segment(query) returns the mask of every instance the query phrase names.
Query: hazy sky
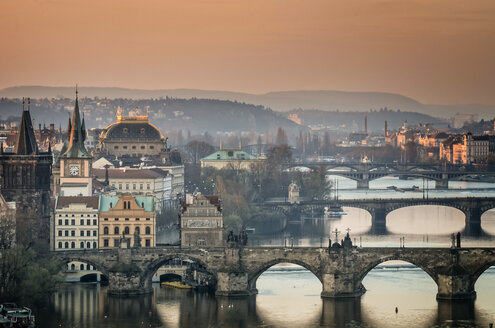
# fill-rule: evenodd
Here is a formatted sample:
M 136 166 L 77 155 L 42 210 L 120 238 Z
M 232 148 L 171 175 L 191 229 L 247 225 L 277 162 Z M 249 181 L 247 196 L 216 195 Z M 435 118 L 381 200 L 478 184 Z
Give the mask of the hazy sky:
M 495 0 L 485 0 L 210 0 L 195 1 L 181 0 L 117 0 L 113 1 L 99 0 L 69 1 L 55 0 L 0 0 L 0 88 L 17 85 L 92 86 L 113 86 L 133 88 L 194 88 L 227 90 L 257 93 L 294 89 L 317 89 L 397 92 L 425 103 L 495 103 Z

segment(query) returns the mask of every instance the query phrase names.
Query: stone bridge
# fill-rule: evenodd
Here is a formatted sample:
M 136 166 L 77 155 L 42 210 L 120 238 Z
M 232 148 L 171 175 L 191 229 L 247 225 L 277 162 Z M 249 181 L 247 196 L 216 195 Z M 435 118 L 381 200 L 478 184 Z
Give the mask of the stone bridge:
M 491 171 L 481 171 L 468 169 L 463 165 L 453 165 L 445 166 L 433 164 L 411 164 L 389 163 L 310 163 L 300 162 L 302 163 L 291 163 L 286 165 L 290 167 L 295 167 L 299 166 L 306 167 L 313 169 L 318 168 L 324 168 L 328 174 L 345 177 L 357 181 L 357 189 L 369 189 L 369 182 L 386 176 L 394 176 L 423 178 L 435 181 L 435 189 L 444 189 L 448 188 L 448 181 L 457 180 L 461 178 L 475 175 L 479 175 L 495 177 L 495 172 Z
M 362 283 L 368 272 L 381 263 L 390 260 L 403 260 L 415 265 L 427 273 L 438 286 L 437 299 L 469 299 L 475 297 L 475 284 L 478 278 L 486 269 L 495 264 L 495 248 L 358 248 L 353 246 L 348 237 L 341 245 L 336 243 L 330 248 L 287 248 L 265 247 L 239 248 L 183 249 L 172 247 L 98 250 L 88 251 L 59 251 L 50 253 L 50 258 L 66 263 L 72 261 L 81 261 L 91 264 L 109 278 L 109 294 L 126 295 L 152 292 L 151 280 L 154 273 L 171 259 L 179 258 L 192 260 L 214 276 L 216 281 L 216 294 L 223 296 L 245 296 L 257 293 L 256 282 L 260 275 L 273 265 L 280 263 L 292 263 L 300 265 L 312 272 L 322 283 L 321 297 L 337 298 L 358 297 L 366 291 Z
M 270 201 L 263 204 L 264 208 L 270 208 L 288 214 L 296 212 L 300 213 L 306 211 L 323 211 L 324 207 L 328 207 L 334 205 L 364 209 L 371 214 L 372 222 L 371 231 L 377 233 L 386 231 L 386 218 L 389 213 L 397 209 L 413 206 L 426 205 L 432 205 L 452 207 L 457 209 L 464 213 L 466 222 L 465 233 L 471 235 L 478 235 L 481 231 L 481 216 L 487 211 L 495 207 L 495 197 L 456 197 L 452 198 L 430 198 L 426 199 L 420 198 L 403 198 L 381 199 L 349 199 L 313 201 L 302 201 L 298 204 L 291 204 L 285 201 Z

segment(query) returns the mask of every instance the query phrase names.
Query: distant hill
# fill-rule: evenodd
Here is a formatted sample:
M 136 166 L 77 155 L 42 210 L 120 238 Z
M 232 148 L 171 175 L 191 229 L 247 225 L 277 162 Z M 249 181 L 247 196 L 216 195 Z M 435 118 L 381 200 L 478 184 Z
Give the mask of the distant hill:
M 317 91 L 288 91 L 272 92 L 264 94 L 252 94 L 237 92 L 189 89 L 153 90 L 146 90 L 106 87 L 80 87 L 80 96 L 85 97 L 144 99 L 165 97 L 182 98 L 188 99 L 195 98 L 229 100 L 264 106 L 276 111 L 290 111 L 296 109 L 315 109 L 327 111 L 354 111 L 363 112 L 371 109 L 378 110 L 385 108 L 410 112 L 416 112 L 446 118 L 451 118 L 457 113 L 477 113 L 479 118 L 492 119 L 495 115 L 495 105 L 437 105 L 423 104 L 411 98 L 399 94 L 375 92 L 353 92 L 321 90 Z M 17 98 L 23 97 L 42 98 L 53 98 L 59 96 L 73 98 L 74 94 L 74 87 L 19 86 L 0 90 L 0 97 Z

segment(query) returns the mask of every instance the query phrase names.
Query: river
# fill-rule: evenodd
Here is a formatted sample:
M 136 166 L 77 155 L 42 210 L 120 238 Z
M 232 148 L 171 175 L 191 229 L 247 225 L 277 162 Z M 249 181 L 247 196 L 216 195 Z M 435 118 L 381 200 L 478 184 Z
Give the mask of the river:
M 470 302 L 440 302 L 435 299 L 437 288 L 433 280 L 420 269 L 405 262 L 394 261 L 384 263 L 369 272 L 363 282 L 367 291 L 360 299 L 340 300 L 320 299 L 321 283 L 310 271 L 292 264 L 285 264 L 274 266 L 261 275 L 257 282 L 258 295 L 244 299 L 219 298 L 209 293 L 163 288 L 155 283 L 153 294 L 124 298 L 109 297 L 106 292 L 107 287 L 96 284 L 65 284 L 43 304 L 31 305 L 37 317 L 37 327 L 322 327 L 488 327 L 490 323 L 495 323 L 495 265 L 482 273 L 475 286 L 477 300 Z M 334 230 L 338 232 L 337 239 L 341 239 L 346 231 L 350 232 L 351 238 L 356 246 L 399 247 L 400 239 L 404 237 L 405 247 L 450 247 L 450 234 L 464 230 L 464 214 L 453 208 L 438 206 L 414 206 L 393 211 L 387 217 L 386 231 L 379 235 L 370 233 L 371 216 L 361 209 L 345 208 L 347 214 L 339 218 L 305 218 L 287 225 L 284 231 L 267 234 L 258 231 L 250 236 L 249 243 L 253 245 L 298 247 L 303 246 L 327 246 L 329 238 L 335 239 Z M 402 193 L 383 189 L 390 185 L 406 188 L 418 185 L 419 181 L 384 178 L 372 185 L 376 190 L 339 189 L 339 197 L 401 197 L 422 196 L 422 192 Z M 491 210 L 482 215 L 482 231 L 478 236 L 462 236 L 462 246 L 495 247 L 495 210 Z M 429 190 L 429 196 L 441 195 L 445 197 L 475 196 L 495 196 L 494 184 L 461 182 L 458 190 Z

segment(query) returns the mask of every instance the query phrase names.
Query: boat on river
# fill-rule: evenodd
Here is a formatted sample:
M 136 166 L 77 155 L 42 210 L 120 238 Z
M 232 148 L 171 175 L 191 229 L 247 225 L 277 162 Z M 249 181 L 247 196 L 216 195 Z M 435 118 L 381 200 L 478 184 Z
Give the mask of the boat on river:
M 161 285 L 163 287 L 171 287 L 181 289 L 192 289 L 192 286 L 185 284 L 183 284 L 179 282 L 162 282 Z
M 335 204 L 324 208 L 324 216 L 327 217 L 331 218 L 334 217 L 340 217 L 347 214 L 343 209 L 341 205 Z
M 0 305 L 0 327 L 4 327 L 25 328 L 35 327 L 35 317 L 30 309 L 26 307 L 20 307 L 13 303 L 5 303 Z

